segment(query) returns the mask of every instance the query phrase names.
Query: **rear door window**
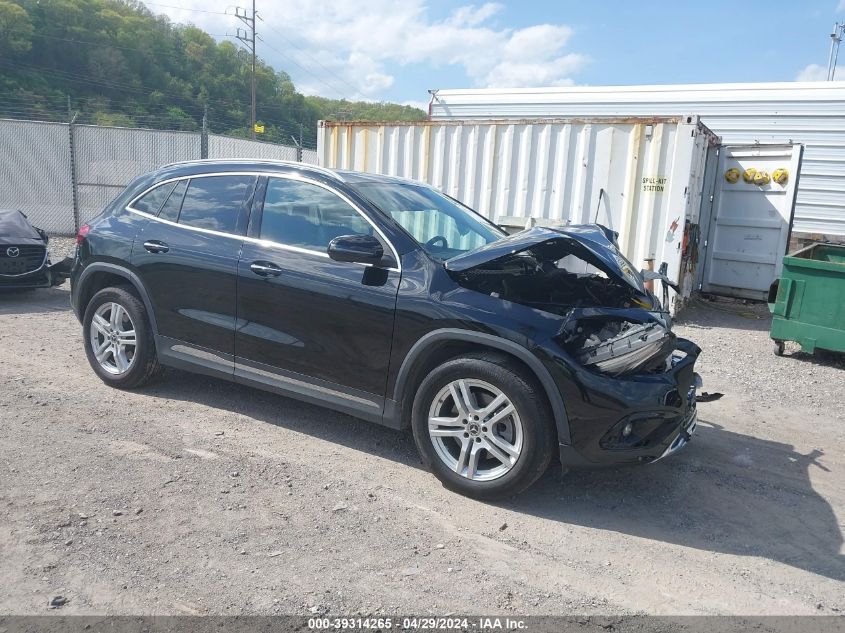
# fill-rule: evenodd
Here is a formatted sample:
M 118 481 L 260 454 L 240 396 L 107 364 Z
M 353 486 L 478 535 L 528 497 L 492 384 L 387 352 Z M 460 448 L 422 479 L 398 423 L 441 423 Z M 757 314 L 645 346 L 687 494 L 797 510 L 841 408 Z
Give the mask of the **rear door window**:
M 178 220 L 179 224 L 227 233 L 236 233 L 238 214 L 245 199 L 254 186 L 255 176 L 210 176 L 210 177 L 191 178 L 183 199 Z

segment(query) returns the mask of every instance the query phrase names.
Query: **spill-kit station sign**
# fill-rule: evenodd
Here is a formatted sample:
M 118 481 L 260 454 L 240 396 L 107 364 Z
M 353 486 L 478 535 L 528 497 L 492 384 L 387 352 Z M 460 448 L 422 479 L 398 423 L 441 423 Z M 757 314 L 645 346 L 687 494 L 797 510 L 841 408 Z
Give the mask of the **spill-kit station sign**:
M 647 192 L 661 193 L 664 192 L 666 185 L 668 181 L 668 177 L 659 175 L 657 176 L 644 176 L 642 179 L 642 191 Z

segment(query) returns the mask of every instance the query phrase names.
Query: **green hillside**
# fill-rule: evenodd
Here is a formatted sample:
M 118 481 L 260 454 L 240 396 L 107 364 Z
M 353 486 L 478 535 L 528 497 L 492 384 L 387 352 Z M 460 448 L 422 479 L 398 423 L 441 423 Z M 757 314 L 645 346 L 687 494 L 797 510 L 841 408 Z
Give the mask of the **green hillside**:
M 172 23 L 133 0 L 0 0 L 0 117 L 66 121 L 69 109 L 78 113 L 78 121 L 97 124 L 184 130 L 200 130 L 205 107 L 211 132 L 242 136 L 250 135 L 250 66 L 248 58 L 230 41 L 217 42 L 211 35 L 195 27 Z M 266 126 L 261 140 L 291 143 L 290 137 L 302 135 L 305 147 L 316 146 L 316 122 L 321 119 L 423 120 L 427 115 L 420 109 L 389 103 L 354 102 L 305 96 L 297 92 L 289 75 L 260 61 L 257 67 L 257 120 Z

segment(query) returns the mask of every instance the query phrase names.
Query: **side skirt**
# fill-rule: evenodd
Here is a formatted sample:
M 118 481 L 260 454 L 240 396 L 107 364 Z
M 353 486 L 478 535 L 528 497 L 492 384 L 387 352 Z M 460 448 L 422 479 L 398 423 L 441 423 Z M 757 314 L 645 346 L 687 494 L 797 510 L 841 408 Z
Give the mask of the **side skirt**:
M 161 364 L 174 368 L 224 379 L 320 406 L 393 428 L 398 428 L 393 417 L 383 417 L 385 399 L 374 394 L 346 388 L 337 384 L 319 380 L 293 372 L 284 371 L 274 367 L 212 351 L 163 336 L 156 336 L 157 350 Z

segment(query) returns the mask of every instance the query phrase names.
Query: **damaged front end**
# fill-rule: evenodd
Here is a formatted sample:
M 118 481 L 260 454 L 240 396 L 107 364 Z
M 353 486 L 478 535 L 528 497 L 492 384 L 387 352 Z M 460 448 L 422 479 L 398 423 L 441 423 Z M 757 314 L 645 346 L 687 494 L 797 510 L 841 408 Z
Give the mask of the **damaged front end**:
M 0 209 L 0 290 L 18 290 L 50 287 L 62 284 L 70 275 L 72 259 L 67 257 L 58 262 L 51 262 L 48 250 L 49 237 L 46 232 L 32 225 L 25 214 L 20 211 Z
M 603 316 L 590 319 L 576 320 L 565 324 L 559 336 L 563 344 L 577 360 L 585 366 L 613 376 L 618 376 L 630 373 L 647 373 L 666 370 L 667 360 L 675 348 L 675 337 L 665 324 L 655 321 L 640 323 L 628 320 L 607 317 Z
M 685 446 L 696 426 L 696 391 L 701 382 L 693 368 L 700 350 L 694 343 L 677 337 L 672 331 L 670 314 L 647 287 L 642 276 L 618 250 L 615 233 L 597 224 L 554 228 L 532 228 L 446 261 L 445 267 L 460 286 L 542 312 L 548 338 L 534 342 L 539 354 L 551 369 L 565 406 L 568 435 L 559 445 L 561 463 L 568 467 L 590 467 L 607 463 L 651 463 Z M 665 286 L 671 283 L 662 272 L 657 277 Z
M 666 371 L 671 365 L 670 357 L 676 348 L 676 337 L 671 331 L 670 317 L 655 296 L 647 290 L 642 276 L 618 250 L 615 233 L 599 224 L 550 228 L 537 227 L 514 235 L 448 261 L 446 267 L 461 285 L 492 296 L 561 316 L 563 321 L 556 339 L 563 348 L 584 367 L 612 376 Z

